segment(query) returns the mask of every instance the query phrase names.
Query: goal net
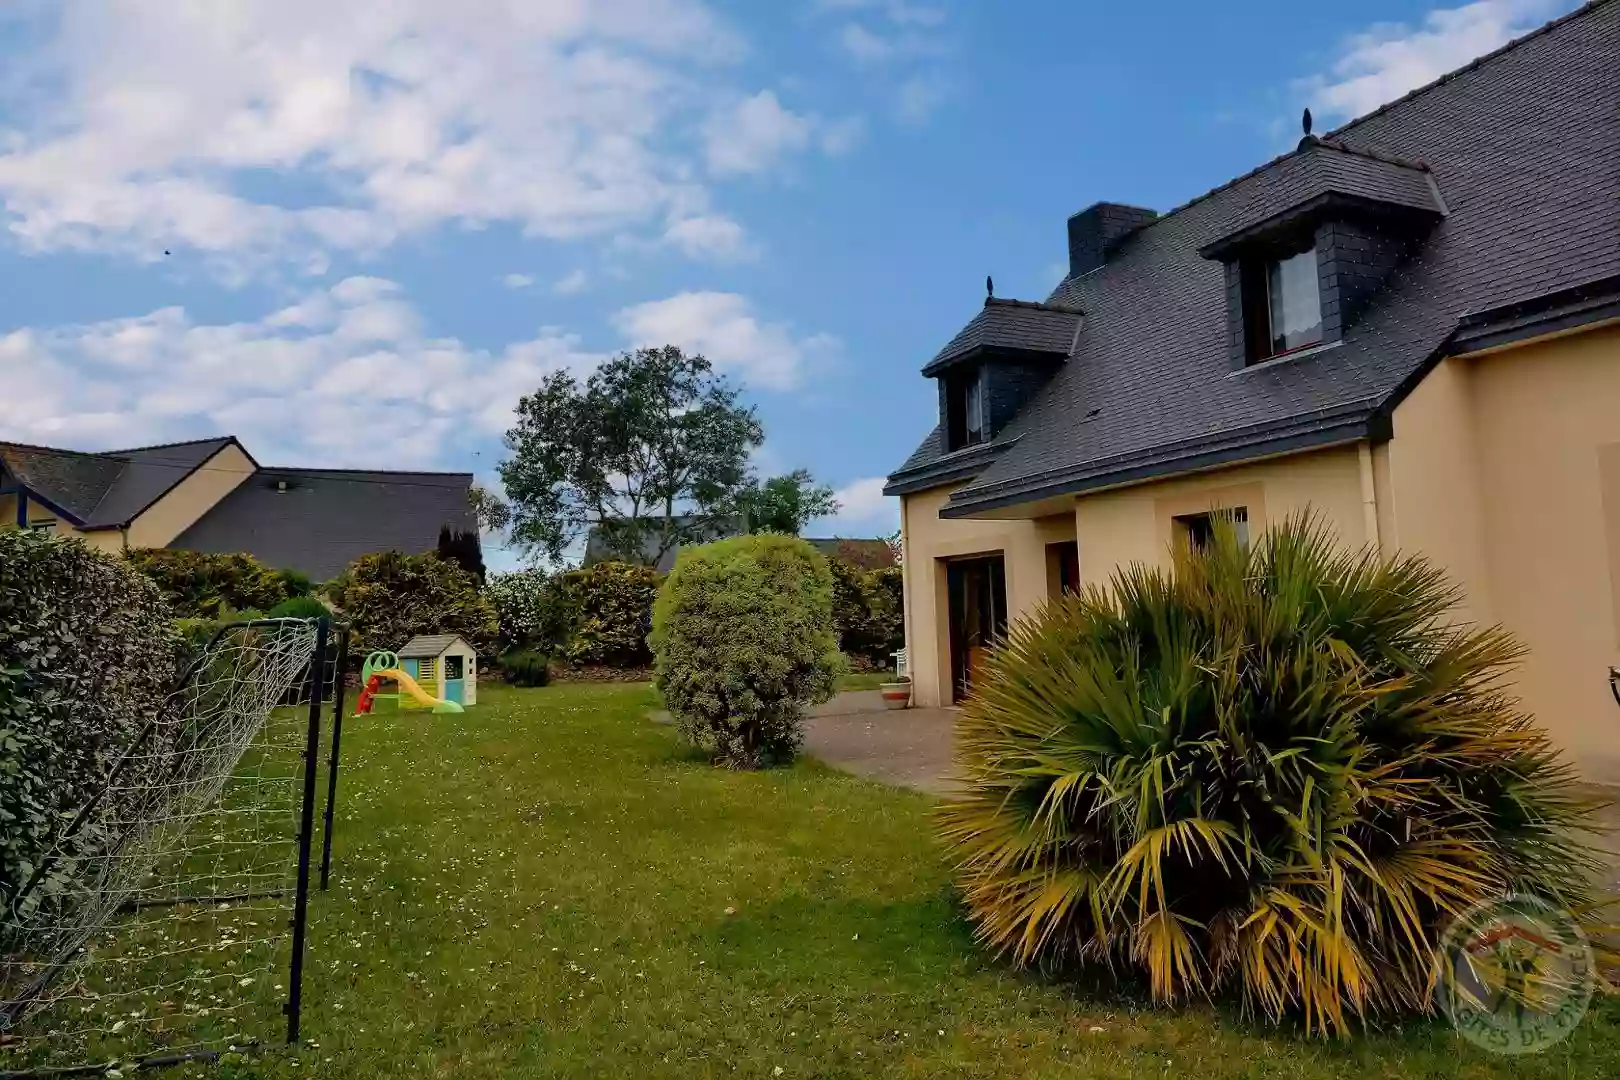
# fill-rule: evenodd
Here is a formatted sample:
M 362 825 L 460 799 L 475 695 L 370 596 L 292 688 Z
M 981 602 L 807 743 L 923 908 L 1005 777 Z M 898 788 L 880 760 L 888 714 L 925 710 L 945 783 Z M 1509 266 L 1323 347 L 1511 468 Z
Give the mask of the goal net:
M 292 912 L 295 896 L 311 704 L 331 683 L 335 656 L 317 656 L 318 625 L 307 620 L 260 620 L 226 627 L 196 656 L 166 706 L 107 766 L 107 780 L 58 830 L 52 845 L 9 905 L 0 929 L 0 1071 L 56 1068 L 66 1064 L 133 1062 L 159 1051 L 171 1054 L 252 1044 L 273 1036 L 287 996 Z

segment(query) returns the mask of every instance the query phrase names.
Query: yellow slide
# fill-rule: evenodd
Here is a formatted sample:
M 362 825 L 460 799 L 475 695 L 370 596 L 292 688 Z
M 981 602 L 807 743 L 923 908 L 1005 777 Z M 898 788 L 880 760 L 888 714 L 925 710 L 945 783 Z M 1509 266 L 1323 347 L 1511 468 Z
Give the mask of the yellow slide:
M 465 711 L 460 703 L 430 696 L 420 686 L 408 673 L 399 668 L 387 668 L 373 671 L 372 675 L 396 682 L 402 692 L 409 696 L 421 706 L 432 708 L 435 713 L 460 713 Z

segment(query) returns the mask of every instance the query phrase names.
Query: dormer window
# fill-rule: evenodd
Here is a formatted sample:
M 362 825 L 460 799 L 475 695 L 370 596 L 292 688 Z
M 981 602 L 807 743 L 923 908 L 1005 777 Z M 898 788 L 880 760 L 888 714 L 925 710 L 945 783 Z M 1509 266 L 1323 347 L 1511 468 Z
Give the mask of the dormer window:
M 1322 340 L 1322 317 L 1319 288 L 1317 251 L 1314 244 L 1301 252 L 1269 262 L 1267 266 L 1267 296 L 1270 355 L 1276 355 L 1318 343 Z
M 985 440 L 982 369 L 974 367 L 967 370 L 955 371 L 946 376 L 949 449 L 954 450 L 979 444 Z

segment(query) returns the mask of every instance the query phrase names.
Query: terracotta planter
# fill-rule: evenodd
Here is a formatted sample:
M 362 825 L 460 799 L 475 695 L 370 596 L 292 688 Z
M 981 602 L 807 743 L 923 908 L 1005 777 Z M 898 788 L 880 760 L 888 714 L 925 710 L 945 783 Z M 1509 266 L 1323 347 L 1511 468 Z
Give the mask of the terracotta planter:
M 902 682 L 884 683 L 881 687 L 881 694 L 886 707 L 890 709 L 903 709 L 909 707 L 911 694 L 911 684 L 908 680 Z

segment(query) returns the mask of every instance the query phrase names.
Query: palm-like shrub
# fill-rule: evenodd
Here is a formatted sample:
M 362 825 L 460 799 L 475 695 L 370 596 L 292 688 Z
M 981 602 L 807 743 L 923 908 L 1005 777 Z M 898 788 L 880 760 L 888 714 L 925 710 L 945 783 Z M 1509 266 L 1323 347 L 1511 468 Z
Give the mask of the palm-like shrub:
M 1014 627 L 960 721 L 957 756 L 970 794 L 939 811 L 979 939 L 1017 962 L 1051 968 L 1094 961 L 1143 971 L 1159 1001 L 1236 992 L 1248 1012 L 1275 1019 L 1295 1015 L 1313 1031 L 1339 1031 L 1359 1017 L 1431 1011 L 1436 944 L 1450 921 L 1478 901 L 1509 891 L 1539 894 L 1579 912 L 1591 910 L 1590 854 L 1569 832 L 1588 821 L 1573 772 L 1503 686 L 1522 649 L 1503 631 L 1446 624 L 1460 592 L 1424 559 L 1341 552 L 1317 523 L 1305 517 L 1284 523 L 1247 549 L 1226 529 L 1203 551 L 1178 551 L 1173 571 L 1136 566 L 1117 575 L 1109 587 L 1058 600 Z

